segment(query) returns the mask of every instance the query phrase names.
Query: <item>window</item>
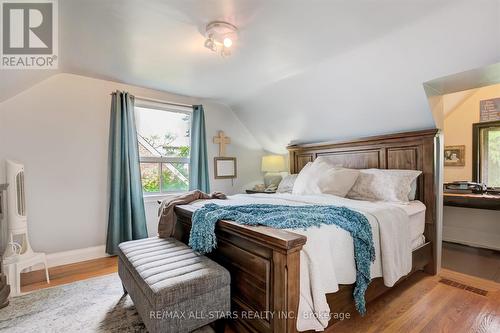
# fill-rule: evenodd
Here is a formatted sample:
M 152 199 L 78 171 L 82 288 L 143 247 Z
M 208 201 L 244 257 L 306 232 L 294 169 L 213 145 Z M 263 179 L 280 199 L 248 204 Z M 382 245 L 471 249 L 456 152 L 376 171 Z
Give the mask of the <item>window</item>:
M 172 192 L 187 191 L 189 186 L 188 176 L 189 172 L 190 135 L 191 113 L 190 108 L 171 106 L 167 104 L 149 102 L 136 100 L 135 112 L 139 151 L 142 187 L 145 194 L 156 194 Z
M 486 122 L 473 124 L 473 177 L 474 181 L 485 183 L 489 187 L 500 188 L 500 121 L 495 121 L 493 122 Z

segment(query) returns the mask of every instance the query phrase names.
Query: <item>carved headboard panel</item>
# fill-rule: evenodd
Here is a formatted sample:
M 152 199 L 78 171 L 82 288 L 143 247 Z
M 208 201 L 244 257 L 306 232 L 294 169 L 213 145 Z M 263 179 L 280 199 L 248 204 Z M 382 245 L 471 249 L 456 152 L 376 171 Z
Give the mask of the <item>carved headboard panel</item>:
M 360 169 L 369 168 L 392 169 L 409 169 L 422 171 L 422 175 L 418 178 L 417 198 L 426 205 L 426 228 L 425 235 L 428 240 L 434 241 L 436 236 L 436 222 L 435 155 L 434 144 L 438 129 L 430 129 L 421 131 L 409 132 L 378 136 L 346 141 L 327 143 L 292 145 L 288 147 L 290 162 L 290 173 L 297 173 L 309 162 L 313 161 L 320 156 L 328 157 L 333 163 L 346 167 Z

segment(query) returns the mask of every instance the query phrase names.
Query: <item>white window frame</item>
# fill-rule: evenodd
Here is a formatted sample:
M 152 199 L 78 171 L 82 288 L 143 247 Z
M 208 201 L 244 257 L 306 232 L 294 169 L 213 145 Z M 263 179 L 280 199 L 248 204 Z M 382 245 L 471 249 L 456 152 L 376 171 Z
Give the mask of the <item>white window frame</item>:
M 164 163 L 189 163 L 190 157 L 167 157 L 163 156 L 159 157 L 139 157 L 139 163 L 155 163 L 159 164 L 159 172 L 160 192 L 143 192 L 143 197 L 153 199 L 157 197 L 162 197 L 177 193 L 181 193 L 183 191 L 163 191 L 163 181 L 162 172 Z M 190 116 L 189 127 L 191 127 L 192 115 L 193 111 L 191 108 L 177 105 L 169 104 L 168 102 L 154 101 L 137 98 L 135 98 L 134 108 L 138 107 L 161 111 L 185 114 Z

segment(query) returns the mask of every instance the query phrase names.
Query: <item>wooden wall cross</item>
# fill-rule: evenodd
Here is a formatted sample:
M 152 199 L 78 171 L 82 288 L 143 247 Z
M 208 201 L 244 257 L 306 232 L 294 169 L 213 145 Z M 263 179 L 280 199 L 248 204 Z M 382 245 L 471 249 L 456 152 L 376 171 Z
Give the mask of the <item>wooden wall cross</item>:
M 219 131 L 217 136 L 215 136 L 213 137 L 213 141 L 215 144 L 219 144 L 219 155 L 220 157 L 224 157 L 226 152 L 226 144 L 230 144 L 231 142 L 229 137 L 225 136 L 224 132 L 223 131 Z

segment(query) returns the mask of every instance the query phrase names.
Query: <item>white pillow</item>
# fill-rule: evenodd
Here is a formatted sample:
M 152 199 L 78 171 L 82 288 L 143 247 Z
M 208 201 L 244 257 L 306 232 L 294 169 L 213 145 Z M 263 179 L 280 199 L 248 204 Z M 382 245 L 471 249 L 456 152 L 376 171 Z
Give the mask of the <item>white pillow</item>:
M 412 190 L 412 184 L 421 173 L 421 171 L 412 170 L 378 169 L 365 169 L 360 171 L 359 177 L 347 196 L 350 198 L 355 199 L 377 201 L 384 201 L 402 203 L 408 203 L 410 194 Z
M 415 200 L 416 196 L 417 186 L 417 179 L 415 179 L 411 184 L 411 189 L 408 196 L 408 200 L 411 201 Z
M 312 162 L 308 162 L 300 171 L 298 175 L 297 176 L 292 189 L 292 193 L 295 194 L 296 191 L 302 191 L 302 189 L 306 188 L 312 176 L 309 171 L 312 165 Z
M 279 184 L 276 192 L 279 193 L 292 193 L 292 190 L 298 174 L 291 174 L 284 177 Z
M 359 174 L 358 170 L 349 169 L 333 166 L 329 163 L 322 160 L 317 160 L 312 163 L 308 163 L 300 172 L 294 184 L 292 193 L 300 195 L 303 194 L 333 194 L 344 198 L 355 182 Z

